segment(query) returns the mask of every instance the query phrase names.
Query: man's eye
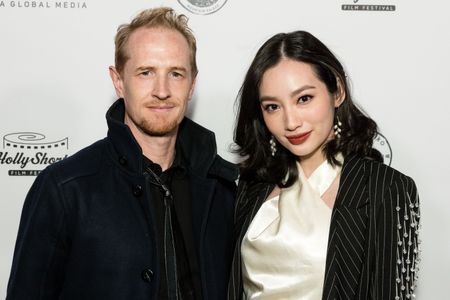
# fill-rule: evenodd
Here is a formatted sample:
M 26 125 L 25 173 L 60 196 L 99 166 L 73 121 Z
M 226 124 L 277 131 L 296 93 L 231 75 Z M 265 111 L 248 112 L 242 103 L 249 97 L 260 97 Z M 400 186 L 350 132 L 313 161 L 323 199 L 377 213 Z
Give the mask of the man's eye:
M 147 76 L 150 74 L 150 71 L 144 71 L 140 73 L 140 75 Z
M 184 77 L 182 76 L 184 75 L 178 72 L 172 72 L 172 76 L 176 78 Z

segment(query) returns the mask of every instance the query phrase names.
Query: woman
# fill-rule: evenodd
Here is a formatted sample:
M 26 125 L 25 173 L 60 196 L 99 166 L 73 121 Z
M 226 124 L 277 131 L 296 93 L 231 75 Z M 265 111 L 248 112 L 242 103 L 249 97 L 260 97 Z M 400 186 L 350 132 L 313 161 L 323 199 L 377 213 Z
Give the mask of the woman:
M 377 124 L 354 105 L 342 65 L 326 46 L 308 32 L 298 31 L 274 35 L 258 51 L 247 73 L 240 92 L 235 138 L 239 153 L 243 158 L 236 207 L 236 245 L 229 289 L 229 299 L 406 299 L 413 298 L 417 276 L 419 208 L 419 201 L 415 185 L 412 179 L 383 164 L 381 154 L 372 148 L 372 142 L 376 134 Z

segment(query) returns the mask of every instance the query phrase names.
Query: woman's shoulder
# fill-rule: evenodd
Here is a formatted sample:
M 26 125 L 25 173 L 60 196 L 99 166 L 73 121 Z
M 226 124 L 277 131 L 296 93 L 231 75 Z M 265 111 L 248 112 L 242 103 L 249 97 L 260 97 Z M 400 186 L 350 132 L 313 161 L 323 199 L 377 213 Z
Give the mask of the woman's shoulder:
M 245 195 L 257 193 L 258 194 L 265 191 L 273 189 L 273 187 L 276 185 L 265 182 L 252 180 L 239 177 L 238 182 L 238 192 L 237 190 L 238 198 L 240 194 L 241 195 L 245 194 Z
M 367 175 L 370 181 L 375 182 L 382 183 L 388 186 L 395 183 L 414 184 L 414 180 L 409 176 L 396 169 L 393 167 L 372 159 L 354 156 L 350 157 L 344 161 L 344 168 L 347 172 L 353 170 L 360 170 Z

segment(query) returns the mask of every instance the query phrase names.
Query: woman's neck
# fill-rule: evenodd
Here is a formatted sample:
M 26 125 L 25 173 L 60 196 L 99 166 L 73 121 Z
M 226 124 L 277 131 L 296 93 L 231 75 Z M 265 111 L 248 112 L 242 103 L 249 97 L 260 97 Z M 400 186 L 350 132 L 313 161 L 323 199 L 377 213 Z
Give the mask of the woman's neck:
M 326 160 L 326 158 L 321 152 L 320 155 L 314 155 L 310 156 L 302 157 L 299 158 L 299 162 L 306 177 L 309 178 L 312 173 Z

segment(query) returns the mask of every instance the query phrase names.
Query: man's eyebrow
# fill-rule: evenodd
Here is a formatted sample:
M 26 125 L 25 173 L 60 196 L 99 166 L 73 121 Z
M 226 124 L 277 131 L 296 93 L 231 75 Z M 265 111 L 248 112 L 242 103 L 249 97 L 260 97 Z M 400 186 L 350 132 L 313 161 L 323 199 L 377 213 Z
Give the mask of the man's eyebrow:
M 188 71 L 186 67 L 179 66 L 175 66 L 169 69 L 173 71 L 174 70 L 186 72 Z
M 141 66 L 134 69 L 137 71 L 141 71 L 152 70 L 156 69 L 155 67 L 151 66 Z M 173 71 L 175 70 L 187 72 L 188 71 L 186 67 L 178 66 L 174 66 L 169 69 L 171 71 Z

